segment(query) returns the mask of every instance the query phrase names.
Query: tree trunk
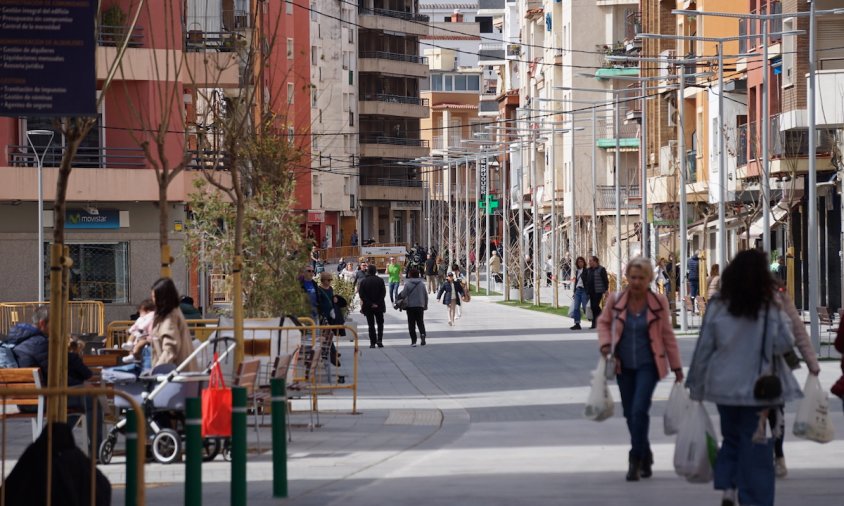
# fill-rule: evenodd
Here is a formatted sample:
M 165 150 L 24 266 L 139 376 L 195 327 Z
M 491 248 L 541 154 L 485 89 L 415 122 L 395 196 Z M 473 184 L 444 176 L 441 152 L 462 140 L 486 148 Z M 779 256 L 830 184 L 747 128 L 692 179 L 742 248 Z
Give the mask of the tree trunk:
M 234 331 L 236 344 L 234 364 L 235 370 L 243 360 L 244 354 L 244 325 L 242 277 L 243 230 L 244 226 L 245 204 L 241 176 L 234 167 L 231 171 L 232 185 L 235 195 L 235 204 L 236 208 L 234 238 L 234 255 L 232 271 L 233 291 L 233 307 Z
M 161 277 L 172 278 L 172 272 L 171 265 L 173 260 L 169 243 L 169 230 L 168 225 L 169 213 L 167 205 L 168 171 L 163 167 L 158 181 L 159 199 L 159 244 L 160 242 Z

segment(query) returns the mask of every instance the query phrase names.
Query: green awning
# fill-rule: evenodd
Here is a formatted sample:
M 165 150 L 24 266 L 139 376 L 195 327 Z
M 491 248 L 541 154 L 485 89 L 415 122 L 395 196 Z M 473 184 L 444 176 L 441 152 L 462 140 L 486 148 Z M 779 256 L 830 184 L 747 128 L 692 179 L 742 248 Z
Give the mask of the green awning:
M 606 68 L 598 69 L 595 74 L 595 78 L 600 80 L 605 79 L 621 76 L 639 76 L 639 69 L 636 67 L 619 67 L 617 68 Z
M 638 138 L 620 138 L 619 141 L 619 148 L 638 148 L 640 139 Z M 597 140 L 597 147 L 604 149 L 614 149 L 616 145 L 615 138 L 603 138 Z

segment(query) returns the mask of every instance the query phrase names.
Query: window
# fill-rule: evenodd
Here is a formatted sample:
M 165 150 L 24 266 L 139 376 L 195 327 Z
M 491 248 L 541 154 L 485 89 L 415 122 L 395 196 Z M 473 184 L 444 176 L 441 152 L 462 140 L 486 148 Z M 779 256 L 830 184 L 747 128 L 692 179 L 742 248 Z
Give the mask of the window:
M 70 300 L 96 300 L 106 303 L 129 304 L 129 242 L 118 242 L 116 243 L 102 243 L 68 244 L 73 265 L 70 277 L 69 296 Z M 49 294 L 49 262 L 45 260 L 44 264 L 45 272 L 45 293 Z M 45 253 L 50 251 L 49 244 L 45 244 Z
M 468 78 L 467 86 L 468 91 L 480 91 L 480 76 L 476 75 L 470 75 L 466 77 Z
M 430 79 L 431 85 L 431 91 L 442 91 L 443 83 L 442 85 L 443 80 L 443 76 L 440 74 L 432 74 Z
M 795 35 L 782 36 L 782 71 L 781 76 L 783 89 L 793 86 L 795 83 L 796 72 L 795 63 L 796 39 Z M 783 20 L 783 31 L 792 31 L 797 27 L 796 18 L 791 17 Z
M 350 195 L 350 189 L 351 191 L 350 184 L 350 177 L 346 176 L 344 178 L 344 194 L 346 195 Z
M 293 13 L 293 1 L 291 0 L 285 0 L 286 8 L 286 14 L 290 15 L 291 14 Z
M 319 50 L 317 46 L 311 46 L 311 61 L 313 66 L 316 66 L 319 55 Z
M 288 83 L 287 86 L 287 103 L 289 104 L 293 104 L 294 102 L 294 87 L 293 83 Z
M 349 117 L 349 126 L 352 127 L 353 127 L 355 123 L 354 118 L 354 113 L 355 112 L 351 111 L 348 113 Z
M 454 87 L 453 86 L 453 75 L 444 75 L 444 81 L 443 90 L 446 91 L 452 91 Z
M 348 73 L 348 84 L 350 85 L 354 85 L 354 72 L 351 70 L 349 70 Z
M 312 133 L 312 143 L 311 147 L 314 152 L 318 151 L 319 147 L 318 146 L 318 136 L 315 132 L 313 135 Z M 320 160 L 322 159 L 322 155 L 320 153 Z
M 292 60 L 294 56 L 294 40 L 291 38 L 287 38 L 287 59 Z
M 481 16 L 475 17 L 475 21 L 479 24 L 480 33 L 493 33 L 493 22 L 492 17 Z
M 318 103 L 318 95 L 316 87 L 313 87 L 311 91 L 312 91 L 311 96 L 312 94 L 312 107 L 316 108 Z
M 290 126 L 288 126 L 288 143 L 292 145 L 293 143 L 294 145 L 295 137 L 295 132 L 294 127 Z
M 317 5 L 315 0 L 310 1 L 310 17 L 312 21 L 316 21 L 318 20 L 317 13 L 318 12 Z
M 454 75 L 454 91 L 467 91 L 467 75 Z
M 354 30 L 351 28 L 349 28 L 348 33 L 348 42 L 350 43 L 354 43 Z

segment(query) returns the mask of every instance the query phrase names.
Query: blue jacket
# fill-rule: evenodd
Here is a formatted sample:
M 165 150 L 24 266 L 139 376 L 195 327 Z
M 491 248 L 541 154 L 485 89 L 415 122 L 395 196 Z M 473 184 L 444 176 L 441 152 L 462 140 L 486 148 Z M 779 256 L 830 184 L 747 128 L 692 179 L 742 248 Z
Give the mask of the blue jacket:
M 447 281 L 442 284 L 442 285 L 437 293 L 437 299 L 438 301 L 442 295 L 443 305 L 449 305 L 451 301 L 452 297 L 452 293 L 451 284 Z M 459 296 L 456 299 L 456 304 L 461 306 L 461 297 L 464 293 L 462 283 L 458 280 L 454 280 L 454 284 L 455 290 Z
M 48 360 L 49 344 L 48 339 L 35 325 L 23 323 L 12 328 L 9 334 L 8 341 L 15 346 L 13 350 L 18 362 L 19 367 L 39 367 L 41 371 L 42 381 L 46 383 L 48 367 Z M 75 353 L 68 352 L 68 386 L 75 386 L 81 384 L 92 376 L 92 372 L 83 362 L 80 356 Z
M 688 259 L 687 266 L 687 275 L 690 280 L 698 280 L 700 276 L 699 275 L 699 259 L 697 255 L 694 255 Z

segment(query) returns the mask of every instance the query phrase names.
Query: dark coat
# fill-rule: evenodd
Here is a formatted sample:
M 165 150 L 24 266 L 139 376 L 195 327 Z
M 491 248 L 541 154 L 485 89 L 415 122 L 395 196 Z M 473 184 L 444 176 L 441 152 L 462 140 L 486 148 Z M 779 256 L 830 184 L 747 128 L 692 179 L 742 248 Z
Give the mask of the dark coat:
M 17 324 L 10 332 L 8 341 L 16 346 L 13 351 L 17 359 L 19 367 L 36 367 L 40 368 L 43 383 L 46 384 L 48 365 L 48 355 L 49 345 L 48 338 L 42 334 L 38 328 L 30 324 Z M 68 386 L 75 386 L 81 384 L 93 375 L 90 369 L 83 363 L 81 358 L 78 354 L 68 352 Z
M 437 301 L 442 297 L 443 303 L 445 305 L 449 305 L 453 297 L 452 290 L 450 283 L 446 280 L 437 292 Z M 463 296 L 464 292 L 462 284 L 460 280 L 454 280 L 453 283 L 457 296 L 455 299 L 457 305 L 461 305 L 461 297 Z
M 358 293 L 361 300 L 361 312 L 364 314 L 385 313 L 386 309 L 385 299 L 386 295 L 386 288 L 383 280 L 376 275 L 368 275 L 360 282 Z
M 589 268 L 587 273 L 586 290 L 589 295 L 600 295 L 608 291 L 609 283 L 607 272 L 605 268 L 599 265 L 597 268 Z

